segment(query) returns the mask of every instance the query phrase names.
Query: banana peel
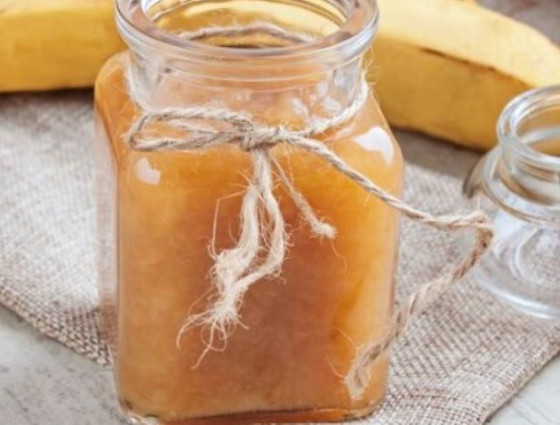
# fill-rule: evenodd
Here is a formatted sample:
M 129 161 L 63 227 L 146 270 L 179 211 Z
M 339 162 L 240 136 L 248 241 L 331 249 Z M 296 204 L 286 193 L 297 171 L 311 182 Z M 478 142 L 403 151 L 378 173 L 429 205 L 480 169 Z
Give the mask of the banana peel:
M 124 49 L 124 45 L 117 34 L 113 19 L 114 0 L 0 0 L 0 92 L 43 90 L 66 88 L 88 87 L 92 85 L 98 71 L 104 62 L 117 51 Z
M 381 28 L 373 49 L 374 59 L 370 77 L 373 81 L 383 110 L 389 122 L 394 126 L 419 131 L 477 149 L 489 149 L 496 143 L 495 125 L 502 109 L 517 94 L 535 87 L 560 83 L 560 50 L 542 34 L 528 26 L 480 6 L 473 2 L 441 0 L 379 0 L 381 16 Z
M 380 0 L 381 26 L 373 51 L 374 58 L 369 77 L 374 84 L 383 109 L 391 125 L 422 132 L 474 148 L 487 149 L 496 144 L 495 123 L 503 107 L 514 96 L 533 87 L 560 83 L 560 50 L 536 30 L 478 5 L 474 0 Z M 115 29 L 113 14 L 114 0 L 0 0 L 0 92 L 58 89 L 91 86 L 100 67 L 113 54 L 125 48 Z

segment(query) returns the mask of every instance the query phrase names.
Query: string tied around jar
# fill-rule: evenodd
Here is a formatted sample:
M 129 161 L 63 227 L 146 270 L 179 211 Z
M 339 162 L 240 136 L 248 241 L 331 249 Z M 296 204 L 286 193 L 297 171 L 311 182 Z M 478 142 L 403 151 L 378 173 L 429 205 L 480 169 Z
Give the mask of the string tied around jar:
M 235 145 L 250 154 L 253 168 L 242 202 L 240 214 L 240 235 L 234 247 L 212 255 L 214 262 L 211 275 L 217 296 L 206 311 L 189 315 L 178 333 L 177 340 L 178 345 L 184 333 L 196 327 L 201 327 L 205 333 L 206 348 L 199 358 L 199 363 L 209 351 L 217 349 L 217 342 L 224 343 L 238 325 L 242 325 L 240 315 L 244 296 L 251 287 L 263 278 L 277 276 L 280 272 L 286 256 L 288 236 L 280 206 L 273 190 L 275 174 L 285 187 L 304 220 L 308 223 L 314 235 L 332 239 L 336 237 L 336 229 L 317 215 L 305 198 L 292 183 L 270 150 L 280 144 L 287 144 L 321 158 L 369 193 L 400 212 L 408 218 L 446 232 L 454 232 L 466 229 L 475 229 L 476 238 L 470 251 L 445 274 L 424 284 L 404 301 L 392 318 L 387 332 L 381 341 L 373 341 L 359 348 L 356 356 L 345 377 L 345 383 L 350 397 L 356 400 L 360 398 L 368 384 L 373 363 L 383 354 L 388 351 L 416 314 L 425 309 L 431 301 L 467 274 L 490 246 L 494 233 L 490 219 L 480 210 L 464 215 L 435 216 L 417 209 L 379 187 L 376 183 L 349 165 L 326 145 L 315 137 L 352 119 L 363 106 L 372 91 L 363 77 L 358 92 L 345 110 L 330 118 L 311 121 L 304 129 L 293 130 L 283 126 L 268 126 L 258 122 L 247 114 L 208 104 L 186 107 L 153 108 L 140 100 L 131 78 L 128 78 L 129 93 L 138 110 L 138 116 L 122 138 L 135 150 L 144 151 L 186 150 L 191 151 L 202 150 L 221 145 Z M 146 129 L 155 124 L 162 124 L 182 133 L 182 137 L 150 137 Z M 220 127 L 193 125 L 192 120 L 219 123 Z M 219 30 L 213 29 L 212 34 L 219 34 Z M 228 35 L 233 30 L 226 27 Z

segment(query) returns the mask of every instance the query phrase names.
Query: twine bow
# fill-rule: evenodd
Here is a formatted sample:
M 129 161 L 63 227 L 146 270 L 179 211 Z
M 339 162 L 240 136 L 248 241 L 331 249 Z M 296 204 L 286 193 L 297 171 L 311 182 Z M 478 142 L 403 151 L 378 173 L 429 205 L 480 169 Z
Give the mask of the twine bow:
M 188 316 L 177 337 L 178 343 L 185 332 L 194 327 L 202 327 L 208 331 L 207 346 L 199 362 L 209 350 L 215 349 L 216 339 L 224 342 L 240 322 L 239 313 L 245 293 L 261 279 L 279 274 L 286 254 L 287 238 L 282 212 L 273 191 L 273 170 L 284 185 L 303 217 L 317 236 L 333 238 L 337 235 L 334 227 L 317 216 L 305 198 L 294 186 L 270 152 L 271 148 L 281 143 L 296 147 L 322 158 L 365 190 L 411 219 L 444 231 L 453 232 L 469 228 L 477 231 L 474 246 L 448 273 L 424 284 L 402 304 L 391 320 L 390 328 L 382 340 L 369 343 L 360 348 L 345 378 L 345 383 L 352 399 L 359 399 L 369 382 L 372 365 L 379 356 L 386 352 L 405 329 L 413 316 L 424 309 L 430 301 L 468 273 L 488 248 L 493 238 L 493 227 L 483 211 L 475 211 L 467 215 L 436 216 L 420 211 L 382 189 L 373 181 L 351 167 L 324 144 L 313 137 L 352 119 L 364 104 L 369 94 L 369 87 L 364 79 L 356 97 L 346 109 L 334 117 L 324 120 L 316 120 L 303 130 L 292 130 L 283 126 L 268 126 L 258 123 L 248 115 L 227 109 L 209 105 L 153 109 L 139 101 L 131 85 L 130 90 L 133 101 L 140 107 L 140 114 L 123 138 L 136 150 L 147 151 L 182 150 L 195 151 L 226 144 L 235 145 L 250 154 L 253 166 L 252 176 L 243 199 L 240 215 L 240 235 L 236 246 L 213 255 L 212 279 L 217 291 L 217 298 L 207 311 Z M 186 134 L 182 137 L 141 137 L 148 125 L 161 123 Z M 192 124 L 193 120 L 218 123 L 227 130 Z M 262 214 L 268 216 L 270 229 L 263 225 Z M 264 259 L 260 259 L 261 252 L 265 253 Z

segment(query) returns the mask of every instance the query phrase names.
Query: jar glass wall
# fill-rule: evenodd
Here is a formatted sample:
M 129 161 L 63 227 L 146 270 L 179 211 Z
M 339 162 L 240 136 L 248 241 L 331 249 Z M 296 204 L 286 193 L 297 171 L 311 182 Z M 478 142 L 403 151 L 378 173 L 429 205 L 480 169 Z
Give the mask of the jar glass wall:
M 505 109 L 498 124 L 499 146 L 482 159 L 465 183 L 465 194 L 492 213 L 497 234 L 496 241 L 490 251 L 475 271 L 475 276 L 480 283 L 500 298 L 527 312 L 538 316 L 560 318 L 560 282 L 557 277 L 560 272 L 560 86 L 532 90 L 513 100 Z
M 170 424 L 206 421 L 285 422 L 340 420 L 364 416 L 379 404 L 385 390 L 388 364 L 385 356 L 373 367 L 371 383 L 358 401 L 350 398 L 343 379 L 356 355 L 356 346 L 382 338 L 392 314 L 399 215 L 320 159 L 290 146 L 279 145 L 269 151 L 312 207 L 338 230 L 334 241 L 314 237 L 279 178 L 274 189 L 289 235 L 288 255 L 278 276 L 260 280 L 245 296 L 241 310 L 241 324 L 222 346 L 201 358 L 207 343 L 196 329 L 177 338 L 187 316 L 206 307 L 212 298 L 212 253 L 231 248 L 240 235 L 239 212 L 252 166 L 249 154 L 234 146 L 218 146 L 195 152 L 181 149 L 147 152 L 131 148 L 123 137 L 140 112 L 129 95 L 132 86 L 144 109 L 209 105 L 247 114 L 258 122 L 295 129 L 338 114 L 352 102 L 362 84 L 362 57 L 369 47 L 377 26 L 377 8 L 371 0 L 341 1 L 318 0 L 284 1 L 202 1 L 194 2 L 119 0 L 118 25 L 131 50 L 109 60 L 97 79 L 95 98 L 98 126 L 100 263 L 106 327 L 111 337 L 119 397 L 128 417 Z M 401 153 L 373 97 L 369 98 L 352 119 L 318 137 L 350 165 L 396 196 L 401 193 L 403 165 Z M 194 42 L 184 35 L 210 28 L 252 25 L 252 30 L 226 36 L 207 34 Z M 161 126 L 150 130 L 154 137 L 168 137 L 174 130 Z M 217 123 L 195 121 L 194 126 L 213 126 Z

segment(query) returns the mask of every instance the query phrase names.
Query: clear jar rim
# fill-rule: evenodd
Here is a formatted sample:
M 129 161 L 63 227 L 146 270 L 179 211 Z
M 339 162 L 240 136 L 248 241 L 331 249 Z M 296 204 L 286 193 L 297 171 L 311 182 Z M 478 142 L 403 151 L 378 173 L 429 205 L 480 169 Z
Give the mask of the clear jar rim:
M 547 136 L 555 133 L 555 129 L 560 126 L 560 85 L 529 90 L 514 99 L 504 108 L 497 125 L 499 145 L 482 158 L 466 179 L 462 191 L 468 198 L 477 199 L 476 195 L 481 190 L 499 210 L 503 210 L 518 218 L 556 229 L 560 228 L 560 157 L 541 152 L 530 145 L 535 142 L 545 141 Z M 530 120 L 552 112 L 552 123 L 546 125 Z M 530 128 L 535 124 L 535 129 Z
M 327 4 L 342 6 L 346 8 L 346 21 L 337 31 L 315 40 L 288 47 L 275 47 L 255 49 L 241 49 L 229 47 L 214 46 L 187 40 L 171 33 L 156 25 L 146 12 L 146 7 L 153 5 L 154 0 L 117 0 L 116 5 L 117 27 L 131 48 L 151 47 L 157 51 L 164 51 L 178 59 L 183 59 L 192 62 L 214 62 L 223 65 L 226 61 L 230 64 L 251 62 L 252 67 L 261 64 L 268 66 L 275 59 L 294 64 L 325 60 L 336 56 L 339 63 L 346 61 L 360 54 L 368 48 L 378 29 L 379 13 L 377 0 L 344 0 L 337 2 L 325 0 Z
M 522 136 L 519 132 L 519 127 L 527 117 L 534 113 L 543 111 L 554 106 L 560 108 L 560 85 L 554 85 L 530 90 L 513 99 L 504 109 L 498 121 L 497 126 L 498 139 L 501 147 L 504 151 L 512 153 L 529 163 L 535 166 L 544 168 L 548 170 L 560 172 L 560 157 L 547 154 L 532 148 L 525 143 Z

